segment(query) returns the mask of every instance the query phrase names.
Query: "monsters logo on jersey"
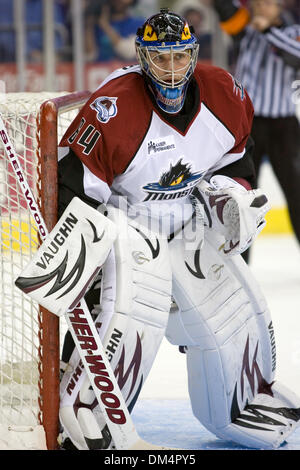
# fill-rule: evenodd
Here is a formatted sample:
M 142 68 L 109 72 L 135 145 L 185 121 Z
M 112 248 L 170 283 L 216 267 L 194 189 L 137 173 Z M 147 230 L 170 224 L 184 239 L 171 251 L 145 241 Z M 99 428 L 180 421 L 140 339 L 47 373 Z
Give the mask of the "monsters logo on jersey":
M 90 104 L 91 108 L 97 112 L 97 119 L 102 123 L 106 123 L 112 118 L 116 116 L 118 111 L 117 109 L 116 100 L 117 102 L 117 97 L 100 97 L 96 99 Z
M 142 188 L 147 194 L 147 195 L 144 201 L 163 200 L 168 200 L 180 198 L 188 196 L 192 191 L 197 183 L 201 180 L 204 175 L 204 171 L 193 173 L 191 172 L 191 168 L 189 164 L 182 163 L 182 158 L 173 166 L 171 163 L 169 170 L 163 173 L 158 183 L 150 183 Z

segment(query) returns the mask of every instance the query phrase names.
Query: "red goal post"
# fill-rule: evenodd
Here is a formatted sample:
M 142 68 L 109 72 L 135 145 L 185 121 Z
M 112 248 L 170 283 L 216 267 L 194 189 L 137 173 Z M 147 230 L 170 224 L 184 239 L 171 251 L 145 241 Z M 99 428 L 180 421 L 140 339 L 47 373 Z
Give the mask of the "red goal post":
M 60 323 L 59 318 L 36 305 L 15 287 L 14 281 L 38 247 L 39 240 L 36 228 L 3 150 L 0 144 L 0 234 L 1 246 L 0 281 L 1 285 L 0 296 L 0 449 L 46 448 L 50 450 L 57 448 L 59 397 Z M 2 96 L 0 100 L 0 110 L 3 120 L 40 208 L 49 232 L 57 222 L 57 147 L 59 140 L 82 106 L 90 96 L 90 92 L 84 91 L 66 94 L 42 93 L 13 93 Z
M 41 184 L 41 210 L 49 232 L 53 228 L 57 221 L 57 214 L 58 210 L 57 201 L 57 163 L 58 159 L 57 152 L 59 117 L 82 106 L 90 96 L 90 92 L 78 92 L 48 100 L 42 104 L 37 120 L 38 124 L 37 129 L 40 136 L 39 147 L 41 167 L 41 174 L 50 184 Z M 59 400 L 59 356 L 60 352 L 59 341 L 59 318 L 42 308 L 40 309 L 43 316 L 43 331 L 44 335 L 43 344 L 43 351 L 46 361 L 42 375 L 43 381 L 43 405 L 42 409 L 43 423 L 46 435 L 48 449 L 54 449 L 57 445 L 58 418 Z M 54 391 L 53 395 L 50 390 Z

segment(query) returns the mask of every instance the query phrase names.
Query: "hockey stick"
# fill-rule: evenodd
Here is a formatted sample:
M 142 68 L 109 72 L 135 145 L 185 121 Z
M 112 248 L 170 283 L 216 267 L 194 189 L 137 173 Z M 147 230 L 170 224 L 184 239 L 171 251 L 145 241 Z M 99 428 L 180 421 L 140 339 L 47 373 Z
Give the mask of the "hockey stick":
M 88 308 L 84 299 L 82 299 L 73 310 L 66 311 L 64 315 L 66 322 L 75 344 L 93 389 L 97 401 L 104 416 L 113 440 L 117 449 L 121 450 L 140 449 L 163 449 L 165 448 L 150 444 L 142 440 L 138 435 L 119 387 L 106 355 L 102 344 Z M 48 234 L 47 228 L 30 187 L 25 176 L 14 148 L 11 142 L 0 113 L 0 135 L 9 161 L 14 172 L 27 204 L 32 216 L 36 223 L 41 239 L 44 241 Z M 88 335 L 93 344 L 93 349 L 88 350 L 83 347 L 85 343 L 80 342 L 78 338 L 82 333 L 79 328 L 74 327 L 79 324 L 84 325 L 85 330 L 88 331 Z

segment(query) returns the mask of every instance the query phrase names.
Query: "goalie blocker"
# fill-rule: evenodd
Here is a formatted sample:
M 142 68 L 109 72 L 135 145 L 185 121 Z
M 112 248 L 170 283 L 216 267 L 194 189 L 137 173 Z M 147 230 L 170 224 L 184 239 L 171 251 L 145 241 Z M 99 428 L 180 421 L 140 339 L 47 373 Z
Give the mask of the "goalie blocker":
M 94 277 L 106 260 L 117 234 L 117 226 L 101 213 L 87 205 L 78 198 L 74 197 L 51 232 L 46 238 L 35 255 L 15 282 L 16 286 L 29 295 L 41 305 L 58 316 L 62 315 L 68 310 L 72 310 L 83 296 Z

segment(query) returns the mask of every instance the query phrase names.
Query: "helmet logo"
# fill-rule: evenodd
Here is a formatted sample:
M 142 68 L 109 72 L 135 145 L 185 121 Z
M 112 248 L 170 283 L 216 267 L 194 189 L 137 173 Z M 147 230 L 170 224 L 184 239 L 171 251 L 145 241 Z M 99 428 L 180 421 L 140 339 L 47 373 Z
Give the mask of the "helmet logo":
M 156 41 L 158 40 L 156 32 L 153 29 L 150 25 L 146 25 L 144 32 L 143 39 L 145 41 Z
M 187 40 L 191 38 L 191 35 L 189 27 L 187 23 L 186 22 L 184 29 L 182 33 L 182 40 Z
M 180 40 L 186 41 L 192 38 L 189 26 L 187 22 L 179 24 L 178 29 L 172 24 L 167 24 L 161 25 L 157 25 L 157 27 L 153 26 L 149 23 L 144 26 L 143 41 L 161 41 L 165 40 L 168 35 L 167 43 L 169 41 L 176 41 Z

